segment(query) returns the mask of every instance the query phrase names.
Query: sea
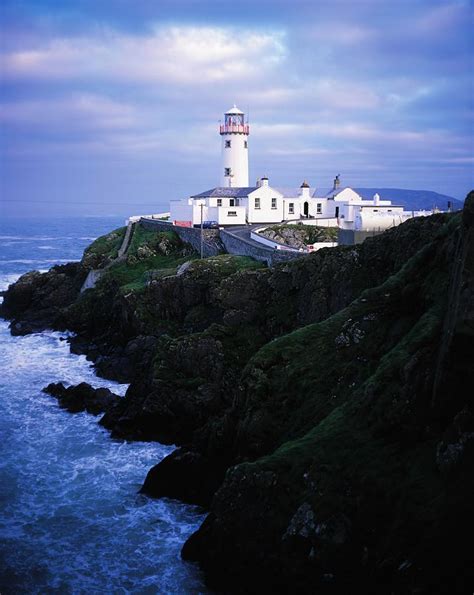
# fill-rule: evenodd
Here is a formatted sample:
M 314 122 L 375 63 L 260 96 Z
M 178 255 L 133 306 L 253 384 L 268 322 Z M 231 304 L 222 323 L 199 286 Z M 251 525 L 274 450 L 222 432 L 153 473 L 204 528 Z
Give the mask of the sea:
M 100 417 L 85 413 L 71 414 L 59 407 L 56 400 L 41 390 L 52 381 L 73 384 L 85 381 L 96 387 L 106 387 L 123 396 L 128 386 L 99 378 L 85 357 L 70 353 L 65 333 L 49 331 L 21 337 L 11 337 L 6 320 L 0 319 L 0 594 L 190 594 L 207 593 L 202 575 L 196 566 L 181 560 L 179 551 L 187 537 L 198 528 L 204 517 L 202 509 L 167 499 L 154 500 L 137 493 L 148 471 L 174 448 L 151 442 L 129 442 L 112 439 L 107 431 L 97 424 Z M 6 219 L 0 222 L 0 290 L 4 290 L 22 274 L 30 270 L 46 271 L 54 265 L 79 260 L 85 247 L 97 237 L 125 224 L 121 218 Z

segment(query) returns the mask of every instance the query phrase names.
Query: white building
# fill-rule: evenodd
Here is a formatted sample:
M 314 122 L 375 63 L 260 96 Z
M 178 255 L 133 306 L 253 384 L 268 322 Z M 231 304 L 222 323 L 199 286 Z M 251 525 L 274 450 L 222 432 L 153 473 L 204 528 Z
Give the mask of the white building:
M 376 194 L 372 200 L 365 200 L 350 187 L 341 188 L 339 174 L 334 180 L 332 190 L 324 191 L 313 188 L 305 181 L 297 188 L 278 188 L 270 186 L 268 178 L 263 176 L 254 186 L 249 186 L 249 173 L 248 150 L 249 124 L 245 122 L 245 114 L 235 106 L 224 114 L 224 123 L 218 128 L 222 139 L 222 155 L 220 179 L 221 185 L 191 196 L 189 199 L 172 200 L 170 204 L 170 219 L 177 225 L 191 226 L 212 221 L 220 226 L 288 222 L 301 222 L 311 224 L 337 225 L 343 230 L 382 230 L 398 224 L 414 214 L 404 212 L 403 207 L 392 205 L 391 201 L 383 200 Z

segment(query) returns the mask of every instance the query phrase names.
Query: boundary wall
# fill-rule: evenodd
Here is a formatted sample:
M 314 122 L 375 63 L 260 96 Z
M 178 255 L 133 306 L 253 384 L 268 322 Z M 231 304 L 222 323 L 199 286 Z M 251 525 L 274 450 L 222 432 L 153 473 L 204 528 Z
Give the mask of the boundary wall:
M 182 241 L 190 244 L 199 254 L 201 247 L 201 228 L 175 226 L 170 222 L 160 220 L 141 218 L 139 224 L 145 229 L 149 229 L 159 231 L 172 231 L 176 233 Z M 212 229 L 203 229 L 203 253 L 204 257 L 214 256 L 226 252 L 220 238 L 220 231 Z
M 225 230 L 220 230 L 220 234 L 221 240 L 228 253 L 236 255 L 249 256 L 260 261 L 266 262 L 269 267 L 275 264 L 303 257 L 308 255 L 308 253 L 295 251 L 279 250 L 262 245 L 257 246 L 255 241 L 250 241 Z

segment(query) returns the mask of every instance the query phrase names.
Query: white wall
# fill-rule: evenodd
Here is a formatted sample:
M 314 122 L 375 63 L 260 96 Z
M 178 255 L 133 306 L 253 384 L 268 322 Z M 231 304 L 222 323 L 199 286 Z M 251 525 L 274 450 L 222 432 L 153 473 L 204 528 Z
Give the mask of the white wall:
M 323 248 L 329 248 L 338 246 L 338 242 L 319 242 L 311 245 L 308 245 L 308 251 L 311 252 L 317 251 Z
M 284 220 L 284 202 L 283 195 L 268 185 L 263 185 L 258 188 L 249 194 L 248 203 L 248 223 L 277 223 Z M 255 200 L 256 198 L 260 199 L 260 209 L 255 209 Z M 272 199 L 276 199 L 276 208 L 272 208 Z
M 296 224 L 296 223 L 310 226 L 333 227 L 337 226 L 337 218 L 326 218 L 322 218 L 312 219 L 302 219 L 298 221 L 288 221 L 288 224 Z
M 398 207 L 389 205 L 383 206 L 376 204 L 372 201 L 360 201 L 357 203 L 344 203 L 340 205 L 340 211 L 339 226 L 343 229 L 365 229 L 365 227 L 356 227 L 362 223 L 355 223 L 363 218 L 370 222 L 368 229 L 371 230 L 380 228 L 383 229 L 393 226 L 393 224 L 388 225 L 384 221 L 397 221 L 396 226 L 403 220 L 403 207 Z M 377 218 L 381 225 L 374 223 Z
M 180 200 L 170 200 L 170 221 L 193 221 L 193 207 L 187 203 L 189 203 L 188 199 L 184 199 Z
M 237 206 L 244 206 L 246 199 L 238 198 L 229 198 L 225 197 L 221 198 L 214 197 L 210 197 L 205 199 L 207 203 L 211 207 L 216 207 L 220 206 L 224 207 Z
M 346 188 L 342 190 L 334 197 L 335 202 L 336 201 L 341 201 L 346 202 L 359 201 L 363 198 L 355 192 L 355 191 L 350 188 Z
M 394 211 L 389 212 L 385 211 L 376 213 L 363 210 L 357 214 L 353 225 L 353 229 L 365 231 L 382 231 L 389 228 L 394 227 L 413 217 L 412 212 Z
M 245 225 L 246 221 L 246 208 L 242 206 L 237 207 L 223 207 L 217 208 L 218 214 L 216 219 L 220 225 Z
M 248 143 L 248 135 L 241 133 L 228 133 L 222 135 L 222 155 L 221 166 L 220 185 L 224 187 L 249 187 L 249 182 L 248 153 L 248 148 L 245 147 L 245 143 Z M 232 174 L 231 178 L 225 175 L 225 168 L 230 168 Z M 230 142 L 231 147 L 226 147 L 226 141 Z
M 298 197 L 296 198 L 283 198 L 284 205 L 283 216 L 284 220 L 300 220 L 300 201 Z M 291 202 L 294 206 L 293 213 L 290 213 L 289 206 Z

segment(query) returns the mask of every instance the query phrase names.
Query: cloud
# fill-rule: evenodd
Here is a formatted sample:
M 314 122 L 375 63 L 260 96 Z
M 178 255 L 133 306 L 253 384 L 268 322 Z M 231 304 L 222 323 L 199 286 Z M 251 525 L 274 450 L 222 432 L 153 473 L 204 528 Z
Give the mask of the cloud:
M 184 84 L 209 83 L 222 81 L 251 79 L 260 75 L 262 69 L 271 69 L 285 57 L 283 34 L 278 31 L 268 33 L 247 31 L 243 32 L 232 28 L 175 26 L 171 27 L 156 27 L 151 34 L 143 35 L 122 34 L 108 29 L 93 37 L 55 38 L 40 47 L 5 53 L 2 57 L 3 76 L 12 79 L 75 80 L 79 79 L 96 80 L 137 81 L 153 83 L 175 83 Z
M 339 21 L 325 23 L 323 27 L 315 26 L 310 33 L 311 38 L 316 42 L 333 44 L 335 42 L 340 45 L 347 46 L 356 45 L 370 41 L 376 38 L 379 34 L 376 29 L 348 22 L 344 23 Z
M 407 171 L 432 167 L 433 177 L 447 186 L 464 184 L 465 176 L 446 178 L 444 171 L 470 166 L 469 115 L 469 58 L 466 46 L 467 2 L 429 0 L 395 3 L 384 0 L 302 2 L 297 11 L 287 2 L 275 0 L 263 8 L 243 0 L 249 14 L 241 7 L 237 21 L 226 17 L 216 4 L 189 2 L 185 22 L 169 2 L 169 13 L 160 13 L 160 25 L 156 25 L 157 10 L 148 2 L 145 20 L 127 20 L 141 13 L 138 4 L 130 5 L 126 18 L 115 20 L 116 2 L 90 2 L 90 11 L 71 25 L 77 6 L 67 16 L 50 12 L 44 19 L 18 20 L 9 29 L 2 53 L 5 104 L 0 109 L 8 154 L 16 165 L 22 161 L 15 155 L 28 155 L 24 163 L 88 162 L 109 163 L 112 170 L 120 160 L 125 171 L 135 167 L 153 177 L 152 193 L 167 176 L 192 191 L 213 183 L 220 170 L 220 139 L 216 128 L 224 110 L 235 102 L 243 111 L 250 111 L 250 156 L 257 173 L 274 172 L 282 184 L 307 175 L 317 179 L 322 171 L 329 172 L 328 180 L 338 169 L 369 178 L 377 170 L 408 185 Z M 141 176 L 134 181 L 140 189 Z
M 93 129 L 121 129 L 133 127 L 138 123 L 138 117 L 136 109 L 132 106 L 112 100 L 106 97 L 87 93 L 82 93 L 58 100 L 33 100 L 5 103 L 0 105 L 0 120 L 6 124 L 15 124 L 44 127 L 56 124 L 66 130 L 86 126 Z
M 446 31 L 455 30 L 464 24 L 463 22 L 466 17 L 466 12 L 468 12 L 468 7 L 466 3 L 462 2 L 451 2 L 446 4 L 441 4 L 422 14 L 418 18 L 414 20 L 410 29 L 413 34 L 426 36 L 430 37 L 440 35 L 445 35 Z

